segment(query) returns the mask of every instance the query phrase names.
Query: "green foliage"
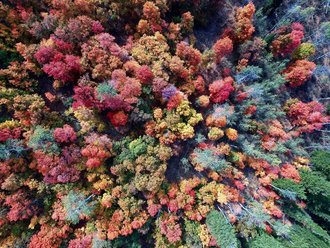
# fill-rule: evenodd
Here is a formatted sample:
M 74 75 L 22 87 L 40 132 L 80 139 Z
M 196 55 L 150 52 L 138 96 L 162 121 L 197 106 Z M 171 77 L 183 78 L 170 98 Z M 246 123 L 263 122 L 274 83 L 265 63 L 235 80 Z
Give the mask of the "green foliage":
M 326 38 L 327 39 L 329 40 L 330 38 L 330 21 L 326 22 L 323 22 L 321 25 L 321 31 Z
M 263 205 L 260 203 L 254 201 L 254 202 L 249 203 L 250 207 L 249 208 L 243 207 L 244 211 L 241 217 L 245 219 L 245 224 L 249 227 L 257 227 L 263 229 L 265 228 L 265 223 L 269 223 L 271 219 L 269 214 L 265 213 L 263 209 Z
M 230 163 L 229 163 L 223 158 L 217 155 L 215 155 L 213 151 L 209 149 L 201 150 L 203 149 L 196 148 L 194 151 L 195 156 L 197 156 L 194 159 L 197 163 L 202 165 L 205 168 L 211 169 L 216 171 L 220 171 L 230 166 Z
M 300 224 L 309 230 L 314 234 L 326 240 L 330 240 L 330 237 L 327 232 L 314 222 L 308 213 L 307 213 L 302 209 L 301 209 L 297 206 L 287 203 L 289 204 L 285 204 L 283 209 L 284 209 L 285 214 L 296 222 Z
M 327 177 L 327 180 L 330 180 L 330 153 L 326 151 L 314 151 L 312 154 L 311 158 L 311 162 L 313 166 L 313 169 L 320 172 L 325 176 Z
M 286 239 L 277 239 L 272 236 L 265 233 L 262 233 L 250 242 L 248 244 L 248 248 L 324 248 L 329 247 L 329 243 L 325 240 L 309 231 L 309 230 L 303 227 L 296 225 L 294 225 L 290 234 L 290 237 Z
M 138 157 L 139 156 L 146 153 L 147 151 L 148 146 L 154 146 L 155 144 L 155 140 L 153 137 L 147 136 L 145 135 L 133 140 L 129 138 L 116 142 L 114 142 L 113 147 L 114 151 L 118 154 L 115 159 L 115 164 L 123 162 L 124 160 L 128 160 L 132 161 Z
M 301 169 L 300 174 L 302 179 L 302 183 L 305 188 L 307 197 L 307 205 L 308 209 L 314 214 L 322 218 L 330 224 L 330 212 L 329 208 L 330 204 L 330 182 L 326 180 L 326 179 L 321 173 L 312 171 L 302 170 Z
M 92 243 L 92 248 L 112 248 L 112 246 L 111 241 L 99 239 L 96 237 L 94 237 Z
M 40 150 L 46 153 L 59 153 L 60 149 L 56 143 L 54 138 L 53 136 L 53 132 L 40 126 L 37 126 L 34 131 L 29 140 L 28 145 L 30 147 L 35 151 Z
M 16 239 L 15 240 L 11 247 L 12 248 L 28 248 L 29 246 L 30 240 L 33 233 L 31 232 L 23 233 L 25 232 L 21 233 L 20 232 L 20 237 Z
M 21 57 L 18 53 L 14 52 L 12 52 L 5 50 L 0 50 L 0 69 L 2 69 L 7 68 L 10 63 L 11 62 L 16 61 L 21 59 Z
M 323 219 L 325 222 L 330 223 L 330 212 L 329 208 L 330 204 L 330 183 L 322 173 L 314 171 L 301 170 L 300 173 L 302 180 L 302 184 L 305 189 L 307 197 L 307 206 L 308 210 L 312 212 L 315 215 Z
M 265 152 L 259 149 L 258 148 L 258 143 L 260 143 L 260 141 L 258 141 L 258 137 L 249 136 L 249 138 L 246 138 L 242 135 L 240 135 L 238 140 L 241 144 L 242 146 L 242 150 L 248 155 L 252 157 L 265 160 L 271 164 L 276 165 L 280 165 L 281 161 L 279 157 L 276 154 L 270 153 Z
M 257 66 L 247 66 L 247 67 L 243 69 L 240 73 L 238 73 L 235 77 L 237 83 L 243 83 L 252 82 L 260 79 L 263 71 L 262 68 L 261 68 Z
M 273 229 L 277 236 L 279 236 L 285 238 L 289 237 L 289 236 L 291 232 L 291 226 L 290 226 L 286 223 L 284 223 L 280 220 L 276 221 L 271 221 L 270 223 Z
M 306 199 L 306 196 L 302 184 L 296 183 L 292 180 L 291 179 L 279 178 L 281 179 L 274 180 L 272 184 L 272 185 L 276 191 L 278 191 L 280 195 L 291 200 L 296 200 L 297 197 L 304 200 Z
M 131 248 L 142 248 L 141 244 L 140 243 L 139 238 L 140 236 L 138 232 L 134 232 L 133 234 L 127 237 L 124 237 L 122 236 L 112 241 L 111 242 L 111 248 L 120 248 L 124 247 Z
M 125 160 L 132 160 L 134 159 L 134 155 L 130 152 L 128 148 L 127 148 L 132 139 L 128 137 L 125 138 L 120 140 L 113 143 L 113 149 L 114 151 L 117 155 L 114 160 L 115 160 L 115 163 L 120 163 L 124 161 Z
M 16 223 L 11 226 L 11 230 L 12 234 L 16 237 L 20 237 L 25 230 L 27 230 L 27 226 L 28 226 L 26 222 L 22 221 Z
M 148 145 L 144 140 L 142 137 L 138 137 L 140 138 L 136 139 L 129 143 L 128 147 L 130 152 L 136 157 L 140 155 L 145 153 L 147 151 L 147 147 Z
M 22 90 L 10 88 L 0 88 L 0 99 L 4 100 L 5 99 L 12 101 L 17 95 L 23 96 L 28 94 L 27 92 Z
M 185 219 L 184 226 L 184 232 L 185 230 L 184 237 L 185 241 L 188 246 L 188 247 L 195 248 L 202 248 L 203 246 L 201 241 L 199 237 L 200 230 L 200 226 L 199 223 Z
M 262 63 L 264 68 L 264 72 L 267 74 L 266 80 L 264 80 L 267 84 L 265 86 L 267 90 L 276 89 L 281 86 L 284 82 L 283 81 L 283 77 L 280 72 L 286 68 L 289 61 L 284 59 L 280 61 L 278 61 L 274 60 L 273 54 L 269 54 L 263 59 Z
M 276 239 L 272 236 L 264 232 L 262 232 L 262 233 L 250 242 L 249 241 L 248 247 L 251 248 L 284 248 L 286 247 L 282 245 L 281 242 Z
M 309 18 L 315 14 L 316 9 L 313 7 L 308 7 L 303 9 L 302 9 L 299 14 L 299 18 L 305 21 Z
M 278 236 L 287 237 L 291 231 L 290 226 L 287 225 L 280 220 L 275 220 L 267 213 L 265 213 L 264 209 L 262 204 L 256 201 L 254 201 L 249 203 L 249 208 L 245 207 L 241 205 L 244 210 L 242 217 L 243 218 L 246 225 L 250 228 L 256 228 L 265 229 L 266 227 L 265 223 L 266 224 L 270 225 L 274 231 Z
M 73 104 L 74 100 L 72 97 L 67 97 L 61 101 L 63 102 L 63 103 L 66 108 L 68 108 Z
M 6 160 L 12 158 L 17 158 L 21 156 L 26 149 L 23 146 L 23 145 L 22 141 L 14 139 L 8 139 L 6 142 L 2 143 L 0 143 L 0 160 Z
M 324 240 L 320 237 L 314 234 L 307 229 L 303 227 L 296 225 L 294 225 L 289 240 L 283 240 L 282 242 L 284 246 L 284 247 L 291 248 L 328 248 L 330 244 L 330 243 Z
M 315 53 L 315 48 L 313 44 L 311 43 L 303 43 L 293 52 L 292 57 L 295 59 L 307 59 L 307 58 Z
M 277 34 L 271 33 L 269 34 L 267 34 L 267 35 L 264 39 L 267 44 L 271 44 L 271 42 L 275 39 L 276 35 Z
M 290 139 L 284 142 L 284 146 L 292 153 L 297 156 L 307 157 L 309 156 L 307 152 L 304 150 L 302 146 L 304 142 L 304 140 L 300 138 L 296 138 L 298 139 Z
M 134 123 L 136 123 L 139 125 L 134 126 L 138 128 L 140 123 L 144 123 L 149 120 L 152 119 L 152 108 L 150 107 L 151 105 L 151 100 L 148 96 L 147 99 L 139 99 L 135 107 L 130 116 L 130 120 Z
M 110 84 L 106 82 L 99 84 L 96 88 L 97 96 L 100 101 L 102 101 L 107 97 L 114 96 L 118 93 L 117 92 L 114 87 Z
M 213 210 L 207 215 L 206 219 L 206 223 L 212 235 L 216 240 L 217 244 L 223 248 L 233 248 L 238 247 L 239 243 L 237 238 L 236 238 L 234 229 L 224 216 L 219 212 L 215 210 Z
M 203 134 L 199 133 L 198 132 L 195 136 L 195 141 L 198 143 L 202 143 L 206 141 L 207 139 Z
M 189 161 L 186 157 L 184 157 L 180 160 L 181 166 L 182 167 L 184 172 L 187 173 L 192 167 L 192 166 Z
M 263 120 L 275 119 L 285 115 L 284 112 L 280 111 L 282 109 L 282 105 L 280 100 L 278 96 L 277 96 L 279 88 L 286 83 L 286 81 L 277 68 L 281 68 L 285 69 L 286 61 L 281 62 L 273 62 L 271 57 L 268 56 L 262 63 L 264 64 L 263 69 L 264 79 L 249 85 L 245 90 L 249 92 L 249 96 L 248 100 L 243 102 L 243 106 L 248 106 L 252 104 L 257 106 L 257 110 L 255 116 L 257 120 Z M 240 118 L 244 117 L 245 113 L 241 113 Z
M 7 114 L 5 110 L 1 111 L 1 110 L 0 108 L 1 113 L 0 111 L 1 114 L 0 119 L 0 123 L 4 122 L 11 119 L 8 113 Z
M 80 192 L 78 192 L 70 191 L 67 196 L 64 197 L 62 201 L 64 208 L 66 212 L 66 219 L 72 223 L 77 224 L 80 220 L 82 216 L 90 216 L 93 212 L 95 208 L 95 202 L 91 201 L 92 195 L 86 198 L 84 194 Z

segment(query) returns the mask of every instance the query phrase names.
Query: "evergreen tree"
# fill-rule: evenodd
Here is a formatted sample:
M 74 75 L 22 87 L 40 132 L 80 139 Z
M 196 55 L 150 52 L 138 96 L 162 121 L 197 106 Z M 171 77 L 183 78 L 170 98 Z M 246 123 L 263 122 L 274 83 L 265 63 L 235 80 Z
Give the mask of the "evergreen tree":
M 184 226 L 185 230 L 184 236 L 187 246 L 193 248 L 202 248 L 203 246 L 201 241 L 199 237 L 200 229 L 200 228 L 199 224 L 193 221 L 186 219 L 185 222 Z
M 330 244 L 330 243 L 324 240 L 320 237 L 314 234 L 307 229 L 303 227 L 296 225 L 294 225 L 291 232 L 289 240 L 282 240 L 282 245 L 283 243 L 284 247 L 291 248 L 328 248 Z
M 206 222 L 206 223 L 212 235 L 216 240 L 217 244 L 223 248 L 234 248 L 238 247 L 239 243 L 238 239 L 236 238 L 234 229 L 225 217 L 224 215 L 219 212 L 215 210 L 213 210 L 207 215 Z
M 6 160 L 12 158 L 16 158 L 20 157 L 25 150 L 26 150 L 23 146 L 23 142 L 19 140 L 13 139 L 9 139 L 5 142 L 4 143 L 0 143 L 0 160 Z
M 204 150 L 197 148 L 194 150 L 194 154 L 197 156 L 193 159 L 197 162 L 196 163 L 200 164 L 205 168 L 211 169 L 216 171 L 220 171 L 230 166 L 230 163 L 228 162 L 222 157 L 218 155 L 215 155 L 213 151 L 209 149 L 204 149 Z
M 59 153 L 60 150 L 54 139 L 53 135 L 53 131 L 46 129 L 41 126 L 37 126 L 34 131 L 29 140 L 28 145 L 30 147 L 35 151 L 40 150 L 47 153 Z
M 278 240 L 272 236 L 264 232 L 263 232 L 255 238 L 250 242 L 248 243 L 248 247 L 251 248 L 285 248 L 285 246 Z
M 313 166 L 313 169 L 322 173 L 326 177 L 329 182 L 330 178 L 330 153 L 326 151 L 315 151 L 314 153 L 313 151 L 311 158 L 311 162 Z
M 302 179 L 302 183 L 305 188 L 307 197 L 307 207 L 309 211 L 318 216 L 328 223 L 330 223 L 330 208 L 329 210 L 330 202 L 330 182 L 326 180 L 326 179 L 320 172 L 301 170 L 300 173 Z
M 93 195 L 90 196 L 86 198 L 84 194 L 80 192 L 78 192 L 70 191 L 68 195 L 63 198 L 63 205 L 66 212 L 66 219 L 74 224 L 77 224 L 80 220 L 82 216 L 90 216 L 93 212 L 95 208 L 95 203 L 91 201 Z
M 304 200 L 306 199 L 306 195 L 305 194 L 303 185 L 299 183 L 295 183 L 293 180 L 284 178 L 282 178 L 273 181 L 272 185 L 275 190 L 279 192 L 280 195 L 291 200 L 296 200 L 297 197 Z

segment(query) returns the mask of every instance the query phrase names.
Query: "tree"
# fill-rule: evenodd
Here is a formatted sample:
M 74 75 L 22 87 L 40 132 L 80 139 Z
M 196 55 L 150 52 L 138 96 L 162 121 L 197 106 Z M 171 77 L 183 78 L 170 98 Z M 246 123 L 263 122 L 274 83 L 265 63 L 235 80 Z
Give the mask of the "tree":
M 83 71 L 80 62 L 80 57 L 78 56 L 68 54 L 64 54 L 52 48 L 42 48 L 35 54 L 35 58 L 39 61 L 39 63 L 43 64 L 43 71 L 49 75 L 54 77 L 54 79 L 58 79 L 65 83 L 75 81 L 80 75 Z
M 112 152 L 112 145 L 111 140 L 106 136 L 108 135 L 99 135 L 96 133 L 91 133 L 90 135 L 85 137 L 85 144 L 86 146 L 81 150 L 81 154 L 85 157 L 87 157 L 87 159 L 86 166 L 91 169 L 91 168 L 100 167 L 105 160 L 113 155 Z
M 169 215 L 165 213 L 165 214 L 162 215 L 159 222 L 160 233 L 166 236 L 166 237 L 170 243 L 175 243 L 181 240 L 182 231 L 180 226 L 178 222 L 177 224 L 178 217 L 174 215 Z
M 299 206 L 295 205 L 291 203 L 287 203 L 289 204 L 284 205 L 285 214 L 289 217 L 291 218 L 297 223 L 307 229 L 311 232 L 324 240 L 330 240 L 330 237 L 326 230 L 324 229 L 315 222 L 313 220 L 309 214 L 303 209 Z
M 308 59 L 309 57 L 314 55 L 316 51 L 315 46 L 311 43 L 302 43 L 295 49 L 292 55 L 293 59 L 300 60 Z
M 140 80 L 142 84 L 151 84 L 154 78 L 154 74 L 153 73 L 149 67 L 145 65 L 139 67 L 136 72 L 136 77 Z
M 94 34 L 98 34 L 104 31 L 104 29 L 102 25 L 99 21 L 95 21 L 90 18 L 90 17 L 82 15 L 80 15 L 75 18 L 69 19 L 65 26 L 63 27 L 57 27 L 57 28 L 54 33 L 56 38 L 65 42 L 72 43 L 72 44 L 85 42 L 90 36 Z
M 226 56 L 231 54 L 233 50 L 233 44 L 232 40 L 228 37 L 224 37 L 226 38 L 219 39 L 213 46 L 213 48 L 212 48 L 215 54 L 215 62 L 218 63 L 220 62 L 222 58 Z
M 264 232 L 262 232 L 262 233 L 253 239 L 252 241 L 248 243 L 248 247 L 251 248 L 283 248 L 285 247 L 280 241 L 276 239 L 272 236 Z
M 254 2 L 249 2 L 249 4 L 248 4 L 243 7 L 239 7 L 236 12 L 235 15 L 235 22 L 234 27 L 235 37 L 238 41 L 242 43 L 247 40 L 250 39 L 255 30 L 255 29 L 252 23 L 253 18 L 255 11 L 255 7 L 253 3 Z
M 0 160 L 7 160 L 11 158 L 17 158 L 24 154 L 22 153 L 27 150 L 23 146 L 23 145 L 22 141 L 15 139 L 9 139 L 4 142 L 5 143 L 0 143 Z
M 224 248 L 232 248 L 237 247 L 239 246 L 239 242 L 235 236 L 235 232 L 233 228 L 226 218 L 223 214 L 215 210 L 213 210 L 207 215 L 206 222 L 207 226 L 210 231 L 212 235 L 216 240 L 218 245 Z
M 318 235 L 314 234 L 307 229 L 303 227 L 296 225 L 294 225 L 292 229 L 290 237 L 290 241 L 288 240 L 282 240 L 284 247 L 293 248 L 325 248 L 329 246 L 329 241 L 325 240 L 324 240 L 320 237 Z
M 281 175 L 285 178 L 291 179 L 298 183 L 299 183 L 301 179 L 298 171 L 293 165 L 289 164 L 286 164 L 282 166 L 281 171 Z
M 233 141 L 237 140 L 238 136 L 238 134 L 237 130 L 236 130 L 232 128 L 227 128 L 225 132 L 228 139 L 232 141 Z
M 59 248 L 64 238 L 67 238 L 69 233 L 70 228 L 66 225 L 60 228 L 61 227 L 52 227 L 48 225 L 43 224 L 41 227 L 40 231 L 33 235 L 31 239 L 29 244 L 29 248 L 51 247 L 58 248 Z
M 318 216 L 328 223 L 329 223 L 329 217 L 330 215 L 328 207 L 330 203 L 330 193 L 329 191 L 330 183 L 321 173 L 312 171 L 301 170 L 300 172 L 302 180 L 302 184 L 305 189 L 307 197 L 307 208 L 314 214 Z
M 77 137 L 75 132 L 73 128 L 69 125 L 66 124 L 62 127 L 64 128 L 57 128 L 55 129 L 53 134 L 56 141 L 62 143 L 68 143 L 73 142 L 75 141 Z
M 216 155 L 214 150 L 208 149 L 203 149 L 195 148 L 194 152 L 191 156 L 191 161 L 198 171 L 203 171 L 201 170 L 208 169 L 215 170 L 220 172 L 226 168 L 230 165 L 223 157 L 223 156 Z
M 323 247 L 329 243 L 329 236 L 325 230 L 329 225 L 329 194 L 327 156 L 319 154 L 309 162 L 304 140 L 318 137 L 305 134 L 321 128 L 329 121 L 323 105 L 315 101 L 305 102 L 289 97 L 308 87 L 305 97 L 310 97 L 316 84 L 293 89 L 289 86 L 301 86 L 314 75 L 313 81 L 326 81 L 327 66 L 319 66 L 315 75 L 313 63 L 320 62 L 328 53 L 311 58 L 316 50 L 325 48 L 330 26 L 322 21 L 325 15 L 306 17 L 322 7 L 321 1 L 312 1 L 314 5 L 309 8 L 306 0 L 289 7 L 285 4 L 278 6 L 278 1 L 268 0 L 257 14 L 264 13 L 275 17 L 287 12 L 268 34 L 259 27 L 269 27 L 268 19 L 254 27 L 253 20 L 256 9 L 253 2 L 232 6 L 230 1 L 208 0 L 182 1 L 148 0 L 9 0 L 0 2 L 0 62 L 0 81 L 0 247 L 62 248 L 153 247 L 212 247 L 231 248 L 240 246 L 237 236 L 245 247 L 273 246 L 278 247 Z M 220 19 L 227 28 L 213 43 L 202 40 L 220 26 L 205 22 Z M 290 22 L 295 18 L 306 21 L 306 29 L 300 23 L 279 27 Z M 305 31 L 315 33 L 304 38 Z M 314 30 L 314 25 L 319 23 L 321 27 Z M 195 21 L 199 24 L 197 28 L 192 28 Z
M 289 28 L 284 27 L 284 28 L 279 30 L 279 37 L 272 42 L 271 48 L 275 56 L 280 56 L 278 55 L 284 56 L 287 54 L 291 54 L 295 49 L 299 47 L 304 36 L 304 27 L 299 23 L 293 23 L 290 28 L 291 32 L 287 34 L 284 33 L 288 32 Z
M 221 80 L 217 80 L 213 82 L 213 83 L 209 85 L 210 97 L 211 101 L 212 101 L 215 103 L 222 103 L 226 101 L 229 97 L 232 91 L 233 92 L 235 90 L 233 86 L 233 82 L 234 82 L 233 78 L 229 77 L 224 78 L 226 79 Z
M 39 150 L 33 153 L 34 161 L 30 164 L 30 168 L 36 170 L 44 176 L 44 182 L 51 184 L 60 183 L 75 182 L 79 180 L 80 172 L 76 167 L 79 162 L 80 162 L 81 158 L 80 150 L 74 146 L 70 146 L 62 149 L 61 151 L 61 155 L 58 155 L 50 153 L 45 153 Z
M 297 87 L 302 85 L 311 77 L 313 72 L 316 67 L 315 63 L 307 61 L 308 60 L 297 60 L 286 69 L 283 73 L 285 77 L 285 79 L 289 81 L 289 85 L 292 87 Z
M 90 217 L 93 212 L 95 208 L 95 202 L 92 201 L 93 195 L 86 197 L 83 193 L 79 192 L 70 191 L 62 200 L 64 208 L 66 212 L 66 219 L 72 223 L 77 224 L 82 218 L 86 218 Z
M 237 74 L 236 73 L 235 79 L 238 84 L 245 83 L 247 83 L 259 80 L 260 78 L 261 80 L 262 72 L 263 72 L 262 68 L 261 68 L 257 66 L 248 66 L 245 68 Z
M 115 41 L 114 37 L 108 33 L 101 33 L 93 36 L 89 39 L 81 46 L 82 52 L 82 56 L 81 61 L 82 67 L 91 72 L 92 74 L 92 78 L 95 79 L 105 80 L 111 78 L 112 73 L 115 69 L 119 69 L 123 64 L 124 61 L 127 60 L 127 52 L 124 48 L 119 46 Z
M 92 240 L 92 235 L 88 235 L 81 238 L 78 238 L 70 240 L 68 247 L 69 248 L 87 248 L 91 247 L 92 242 L 93 238 Z
M 198 51 L 200 50 L 195 49 L 187 44 L 186 42 L 181 42 L 177 44 L 176 49 L 176 55 L 186 62 L 188 65 L 192 67 L 196 70 L 198 65 L 200 64 L 202 59 L 202 54 Z
M 40 150 L 47 153 L 55 153 L 55 154 L 59 153 L 59 149 L 58 145 L 55 142 L 55 140 L 53 136 L 53 132 L 40 126 L 37 126 L 34 131 L 30 137 L 28 142 L 28 146 L 32 148 L 35 151 Z
M 138 31 L 143 34 L 148 33 L 153 33 L 157 31 L 160 31 L 162 28 L 161 23 L 162 25 L 162 20 L 160 17 L 160 10 L 153 2 L 149 1 L 148 1 L 144 3 L 143 8 L 143 15 L 145 19 L 141 19 L 138 25 Z
M 8 68 L 0 70 L 0 77 L 4 78 L 6 83 L 9 86 L 13 86 L 22 89 L 27 90 L 31 90 L 37 85 L 37 81 L 29 77 L 32 72 L 31 68 L 29 68 L 24 64 L 22 64 L 17 61 L 12 61 L 14 62 L 10 62 Z
M 284 197 L 290 199 L 288 200 L 292 200 L 296 201 L 297 199 L 298 198 L 304 200 L 306 200 L 307 199 L 303 185 L 301 183 L 297 183 L 295 182 L 291 179 L 281 178 L 282 179 L 277 179 L 272 182 L 272 186 L 278 193 Z
M 199 235 L 201 231 L 200 225 L 196 222 L 192 221 L 186 219 L 184 223 L 184 237 L 186 242 L 189 247 L 196 248 L 202 248 L 203 246 L 201 241 L 199 237 Z
M 319 171 L 321 173 L 325 176 L 326 176 L 328 181 L 330 181 L 330 163 L 329 165 L 330 157 L 330 153 L 326 151 L 318 150 L 319 151 L 314 151 L 311 156 L 311 162 L 313 166 L 313 170 Z
M 37 205 L 34 200 L 34 203 L 23 190 L 19 190 L 13 194 L 8 196 L 5 200 L 4 205 L 10 207 L 10 209 L 7 215 L 8 220 L 12 222 L 20 220 L 30 219 L 33 215 L 37 213 L 38 209 Z
M 107 115 L 107 117 L 113 125 L 115 127 L 125 126 L 128 120 L 128 116 L 122 111 L 118 111 L 120 112 L 109 112 Z
M 306 103 L 302 102 L 297 99 L 292 99 L 286 102 L 286 108 L 287 114 L 290 119 L 293 126 L 297 127 L 297 131 L 301 133 L 305 132 L 309 133 L 317 129 L 321 129 L 324 123 L 326 123 L 328 118 L 322 114 L 324 110 L 324 108 L 322 104 L 318 102 L 314 101 Z

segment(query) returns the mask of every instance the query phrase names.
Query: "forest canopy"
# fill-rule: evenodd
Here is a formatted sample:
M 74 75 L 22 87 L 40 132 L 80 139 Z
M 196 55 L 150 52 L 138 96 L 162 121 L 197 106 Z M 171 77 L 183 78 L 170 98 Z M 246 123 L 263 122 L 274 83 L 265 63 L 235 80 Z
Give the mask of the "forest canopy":
M 330 137 L 329 42 L 330 36 L 329 1 L 311 1 L 269 0 L 265 1 L 211 0 L 184 1 L 178 0 L 113 0 L 7 0 L 0 3 L 0 248 L 111 248 L 115 247 L 198 248 L 210 247 L 229 248 L 239 247 L 256 248 L 330 248 Z

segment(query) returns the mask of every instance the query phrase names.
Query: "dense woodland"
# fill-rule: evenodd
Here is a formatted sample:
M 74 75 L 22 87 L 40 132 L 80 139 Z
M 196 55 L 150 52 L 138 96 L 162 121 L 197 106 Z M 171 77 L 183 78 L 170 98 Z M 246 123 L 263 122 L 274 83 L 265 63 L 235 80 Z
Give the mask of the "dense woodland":
M 253 1 L 225 0 L 2 0 L 0 7 L 0 248 L 202 248 L 207 247 L 230 248 L 330 248 L 330 106 L 329 60 L 330 50 L 330 0 L 257 0 Z

